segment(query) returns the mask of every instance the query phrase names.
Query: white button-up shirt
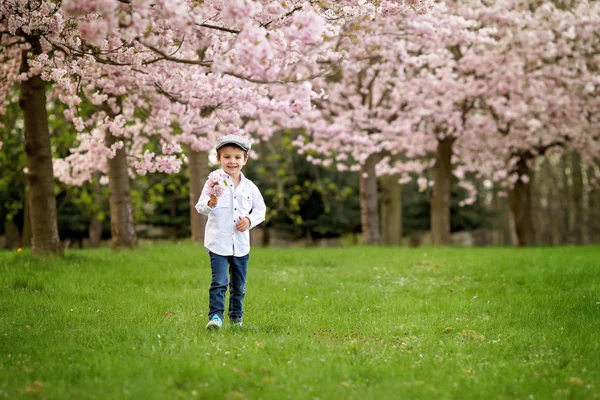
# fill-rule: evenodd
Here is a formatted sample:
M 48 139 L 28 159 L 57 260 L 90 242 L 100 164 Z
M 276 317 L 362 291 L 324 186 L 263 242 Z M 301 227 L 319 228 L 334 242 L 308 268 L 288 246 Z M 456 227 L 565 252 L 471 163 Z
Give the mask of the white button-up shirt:
M 207 206 L 210 198 L 207 182 L 195 207 L 198 213 L 208 216 L 205 232 L 204 246 L 210 251 L 221 256 L 244 256 L 250 252 L 250 243 L 249 230 L 265 220 L 266 208 L 263 197 L 256 185 L 241 173 L 240 183 L 234 188 L 231 177 L 222 171 L 228 182 L 214 209 Z M 236 231 L 235 226 L 240 218 L 248 217 L 251 222 L 250 228 L 243 232 Z

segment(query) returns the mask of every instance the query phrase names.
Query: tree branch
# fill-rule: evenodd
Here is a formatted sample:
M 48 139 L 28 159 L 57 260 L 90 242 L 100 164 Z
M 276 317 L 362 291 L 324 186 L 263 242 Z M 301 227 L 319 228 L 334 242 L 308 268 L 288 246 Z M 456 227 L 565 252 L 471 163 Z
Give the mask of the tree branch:
M 225 32 L 235 34 L 239 34 L 240 30 L 233 29 L 214 25 L 205 23 L 201 23 L 203 24 L 195 24 L 198 26 L 206 28 Z

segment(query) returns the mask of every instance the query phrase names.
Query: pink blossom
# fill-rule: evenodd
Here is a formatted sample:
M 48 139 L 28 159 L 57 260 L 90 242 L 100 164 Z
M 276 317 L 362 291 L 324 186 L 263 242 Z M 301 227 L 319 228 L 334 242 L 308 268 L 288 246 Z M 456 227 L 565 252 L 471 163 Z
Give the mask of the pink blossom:
M 248 0 L 228 0 L 226 4 L 221 13 L 223 20 L 227 23 L 235 25 L 242 21 L 252 17 L 263 9 L 260 3 Z
M 62 8 L 66 15 L 73 16 L 80 16 L 88 14 L 96 11 L 96 2 L 88 0 L 67 0 L 62 3 Z
M 220 197 L 223 193 L 227 184 L 226 178 L 221 169 L 219 169 L 214 171 L 209 174 L 207 183 L 209 191 L 210 196 Z
M 100 19 L 91 20 L 83 21 L 79 23 L 79 31 L 82 39 L 86 40 L 93 44 L 100 45 L 107 35 L 109 30 L 109 27 L 107 21 Z
M 172 143 L 163 143 L 162 148 L 162 152 L 167 155 L 169 155 L 175 153 L 180 153 L 182 152 L 182 148 L 179 144 L 175 142 L 170 142 Z

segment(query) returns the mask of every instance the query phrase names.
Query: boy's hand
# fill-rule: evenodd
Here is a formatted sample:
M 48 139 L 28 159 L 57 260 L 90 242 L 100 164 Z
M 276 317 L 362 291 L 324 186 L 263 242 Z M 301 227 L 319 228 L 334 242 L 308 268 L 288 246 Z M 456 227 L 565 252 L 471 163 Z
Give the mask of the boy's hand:
M 211 196 L 207 204 L 210 208 L 214 208 L 217 205 L 218 199 L 216 196 Z
M 240 216 L 238 221 L 235 226 L 237 231 L 243 232 L 248 229 L 250 225 L 250 221 L 248 217 L 242 217 Z

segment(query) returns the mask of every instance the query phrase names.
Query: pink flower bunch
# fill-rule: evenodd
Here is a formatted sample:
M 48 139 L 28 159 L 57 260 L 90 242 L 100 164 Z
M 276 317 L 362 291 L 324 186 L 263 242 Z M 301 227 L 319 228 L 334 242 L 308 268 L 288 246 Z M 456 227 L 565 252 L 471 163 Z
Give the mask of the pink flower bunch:
M 221 171 L 222 170 L 215 170 L 209 174 L 208 179 L 208 183 L 209 193 L 211 196 L 220 197 L 224 191 L 227 184 L 225 177 Z

